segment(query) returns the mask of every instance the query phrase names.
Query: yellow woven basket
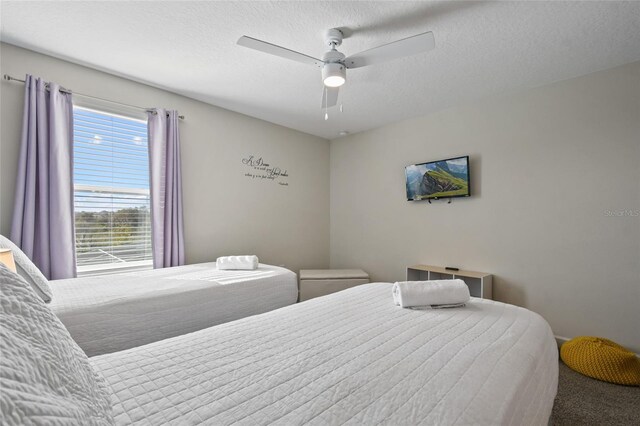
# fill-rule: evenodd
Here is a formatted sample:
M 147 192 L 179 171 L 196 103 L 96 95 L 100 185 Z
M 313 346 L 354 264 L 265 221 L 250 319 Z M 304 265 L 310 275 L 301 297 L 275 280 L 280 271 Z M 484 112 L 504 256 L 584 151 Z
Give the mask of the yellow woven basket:
M 581 336 L 568 341 L 562 345 L 560 353 L 562 361 L 570 368 L 584 375 L 600 380 L 616 384 L 640 386 L 640 360 L 632 352 L 610 340 L 597 337 Z

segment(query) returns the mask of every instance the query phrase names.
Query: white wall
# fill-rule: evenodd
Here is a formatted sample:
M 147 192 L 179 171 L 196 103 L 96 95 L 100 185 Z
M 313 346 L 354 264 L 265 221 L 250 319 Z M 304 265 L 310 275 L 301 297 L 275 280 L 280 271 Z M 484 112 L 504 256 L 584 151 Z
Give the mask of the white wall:
M 640 351 L 640 140 L 640 62 L 512 95 L 504 96 L 331 141 L 331 267 L 362 267 L 376 280 L 388 281 L 403 280 L 407 266 L 418 263 L 455 266 L 494 274 L 494 299 L 530 308 L 548 320 L 557 336 L 600 335 Z M 443 202 L 407 202 L 405 198 L 404 165 L 468 154 L 471 158 L 472 198 Z M 609 217 L 606 211 L 617 212 L 628 210 L 635 216 Z
M 189 99 L 175 94 L 6 44 L 0 46 L 1 73 L 21 78 L 27 73 L 56 82 L 75 91 L 135 105 L 176 108 L 187 117 L 181 124 L 186 254 L 187 263 L 208 261 L 225 254 L 256 253 L 263 262 L 285 266 L 297 272 L 301 268 L 319 268 L 329 266 L 329 143 L 323 139 Z M 0 184 L 0 232 L 9 235 L 22 115 L 24 86 L 18 83 L 1 81 Z M 286 169 L 289 174 L 288 187 L 272 182 L 252 180 L 243 176 L 247 171 L 241 160 L 251 154 L 264 157 L 266 161 Z

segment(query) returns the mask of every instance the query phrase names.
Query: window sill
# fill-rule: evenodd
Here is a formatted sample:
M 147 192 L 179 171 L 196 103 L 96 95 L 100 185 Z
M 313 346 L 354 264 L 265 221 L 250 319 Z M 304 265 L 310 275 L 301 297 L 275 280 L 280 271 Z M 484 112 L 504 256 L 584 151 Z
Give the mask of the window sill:
M 104 275 L 123 273 L 144 270 L 149 270 L 153 269 L 152 261 L 137 261 L 133 262 L 113 263 L 78 267 L 77 276 L 80 277 Z

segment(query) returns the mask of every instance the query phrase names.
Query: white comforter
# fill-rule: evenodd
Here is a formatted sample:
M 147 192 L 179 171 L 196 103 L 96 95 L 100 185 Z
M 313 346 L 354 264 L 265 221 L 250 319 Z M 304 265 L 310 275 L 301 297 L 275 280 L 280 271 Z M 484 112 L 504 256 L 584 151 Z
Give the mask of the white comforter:
M 126 351 L 92 358 L 91 362 L 106 379 L 113 391 L 114 412 L 117 424 L 243 424 L 322 425 L 355 424 L 369 425 L 460 424 L 465 425 L 530 424 L 547 425 L 557 388 L 558 366 L 557 347 L 549 326 L 538 314 L 515 306 L 474 298 L 463 308 L 419 311 L 394 306 L 391 283 L 376 283 L 355 287 L 339 293 Z
M 90 356 L 122 350 L 191 332 L 251 315 L 267 312 L 297 302 L 297 281 L 295 273 L 288 269 L 262 264 L 254 271 L 218 271 L 214 262 L 138 272 L 50 281 L 54 299 L 49 306 L 61 320 L 79 346 Z

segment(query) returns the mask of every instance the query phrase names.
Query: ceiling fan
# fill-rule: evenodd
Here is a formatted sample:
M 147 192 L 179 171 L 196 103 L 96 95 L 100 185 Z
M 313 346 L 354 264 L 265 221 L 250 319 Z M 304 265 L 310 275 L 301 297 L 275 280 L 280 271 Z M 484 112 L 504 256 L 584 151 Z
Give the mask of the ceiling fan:
M 240 37 L 236 44 L 266 53 L 303 63 L 315 66 L 322 69 L 322 79 L 325 87 L 323 91 L 322 108 L 336 106 L 340 87 L 346 82 L 346 70 L 372 65 L 428 51 L 435 47 L 435 41 L 432 31 L 419 34 L 364 51 L 347 57 L 336 49 L 342 42 L 344 35 L 342 30 L 334 28 L 325 32 L 325 41 L 329 48 L 320 60 L 307 55 L 273 44 L 247 36 Z

